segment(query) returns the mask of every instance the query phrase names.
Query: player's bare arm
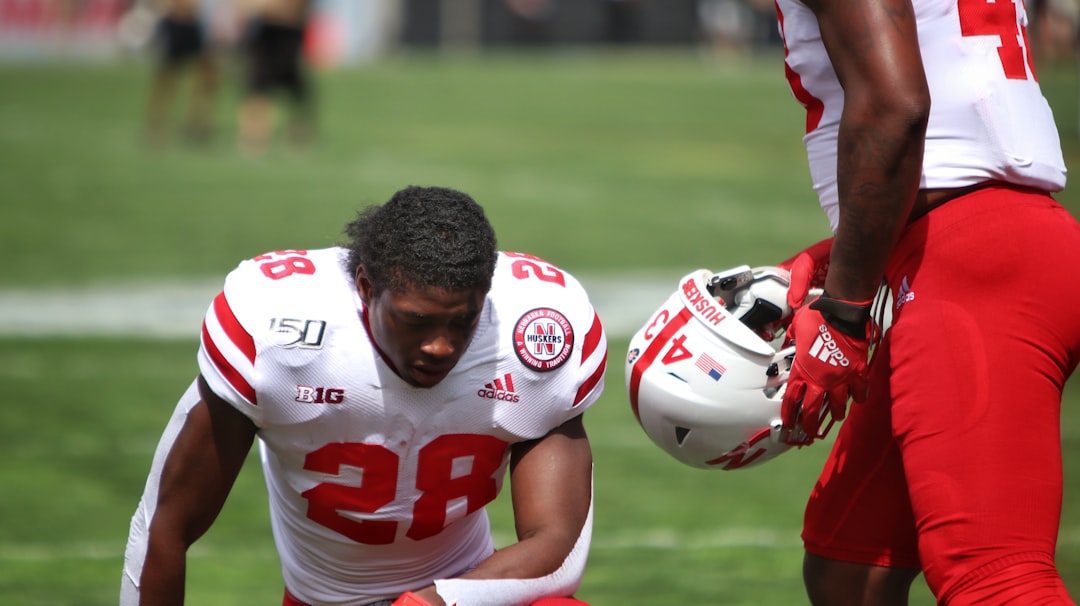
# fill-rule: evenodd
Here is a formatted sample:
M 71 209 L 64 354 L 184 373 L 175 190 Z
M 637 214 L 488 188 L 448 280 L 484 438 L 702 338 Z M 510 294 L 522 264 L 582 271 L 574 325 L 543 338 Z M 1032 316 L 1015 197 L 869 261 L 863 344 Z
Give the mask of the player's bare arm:
M 579 539 L 587 520 L 592 500 L 592 454 L 582 420 L 583 414 L 567 421 L 541 439 L 520 443 L 512 447 L 510 475 L 513 508 L 518 542 L 498 550 L 473 570 L 458 578 L 464 580 L 535 579 L 556 573 L 567 560 Z M 434 606 L 445 604 L 432 585 L 416 593 Z
M 911 212 L 919 186 L 930 99 L 918 44 L 914 11 L 909 0 L 813 0 L 806 3 L 816 15 L 825 47 L 844 91 L 844 107 L 840 124 L 837 159 L 840 217 L 825 290 L 834 298 L 852 301 L 870 300 L 877 291 L 888 257 Z
M 200 377 L 199 386 L 201 401 L 191 411 L 167 459 L 162 472 L 158 502 L 150 529 L 148 548 L 141 578 L 141 605 L 183 605 L 186 551 L 211 525 L 219 513 L 252 445 L 256 429 L 249 419 L 214 394 Z
M 518 543 L 496 553 L 473 572 L 477 578 L 534 578 L 552 573 L 562 564 L 580 536 L 591 502 L 592 456 L 582 419 L 580 415 L 567 421 L 540 440 L 518 444 L 513 448 L 510 471 L 512 498 Z

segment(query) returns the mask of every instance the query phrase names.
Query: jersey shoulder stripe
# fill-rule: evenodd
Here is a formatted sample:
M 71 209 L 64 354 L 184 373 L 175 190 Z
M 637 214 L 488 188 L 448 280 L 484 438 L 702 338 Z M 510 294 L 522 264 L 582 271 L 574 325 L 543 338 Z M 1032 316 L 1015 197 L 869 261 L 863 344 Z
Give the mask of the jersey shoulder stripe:
M 597 400 L 603 388 L 603 379 L 606 366 L 607 344 L 602 323 L 580 282 L 569 272 L 539 257 L 522 253 L 502 251 L 496 269 L 489 298 L 495 309 L 495 317 L 506 319 L 500 327 L 503 333 L 505 351 L 512 352 L 531 381 L 543 382 L 549 398 L 566 414 L 578 414 Z M 556 361 L 566 348 L 573 350 L 565 364 Z M 554 328 L 554 333 L 541 329 L 540 324 L 547 324 Z M 563 322 L 569 326 L 559 330 L 556 325 Z
M 201 345 L 209 359 L 222 378 L 238 394 L 253 405 L 257 404 L 256 393 L 251 380 L 255 359 L 255 348 L 254 339 L 242 326 L 229 305 L 225 293 L 221 292 L 215 298 L 203 322 Z
M 575 397 L 572 407 L 576 407 L 588 397 L 601 382 L 604 376 L 606 368 L 607 351 L 606 340 L 601 322 L 598 315 L 594 311 L 592 325 L 584 340 L 582 352 L 582 367 L 587 368 L 593 364 L 597 365 L 593 371 L 580 386 Z M 600 359 L 598 363 L 593 360 L 594 355 Z
M 596 350 L 604 340 L 604 331 L 598 315 L 594 311 L 592 315 L 592 323 L 583 343 L 582 356 L 583 365 Z
M 256 350 L 253 338 L 243 327 L 232 310 L 224 291 L 215 298 L 213 305 L 213 312 L 229 339 L 245 357 L 252 365 L 255 360 Z
M 278 381 L 283 375 L 280 371 L 267 372 L 265 355 L 266 351 L 276 351 L 269 359 L 279 359 L 284 339 L 301 335 L 304 322 L 319 326 L 319 335 L 335 322 L 357 322 L 357 314 L 349 282 L 344 273 L 345 250 L 336 248 L 275 251 L 242 261 L 226 276 L 223 290 L 215 298 L 205 315 L 199 358 L 200 369 L 213 391 L 258 422 L 262 418 L 269 403 L 265 398 L 268 382 Z M 309 358 L 320 354 L 322 347 L 290 349 L 298 357 Z
M 602 383 L 606 368 L 606 354 L 593 373 L 579 388 L 572 406 L 575 408 L 589 397 L 594 394 L 598 397 L 600 393 L 595 390 Z

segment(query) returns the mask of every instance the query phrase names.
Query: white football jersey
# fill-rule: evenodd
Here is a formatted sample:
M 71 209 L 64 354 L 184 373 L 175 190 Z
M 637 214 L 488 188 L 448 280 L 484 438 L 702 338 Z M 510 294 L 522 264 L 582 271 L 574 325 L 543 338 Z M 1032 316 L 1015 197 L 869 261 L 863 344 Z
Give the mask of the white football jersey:
M 485 507 L 501 490 L 512 444 L 541 437 L 593 404 L 602 391 L 607 348 L 604 330 L 581 285 L 569 273 L 532 256 L 501 252 L 477 331 L 457 366 L 442 382 L 431 388 L 412 387 L 397 376 L 380 356 L 369 335 L 364 308 L 345 265 L 347 250 L 335 248 L 305 251 L 277 251 L 243 262 L 227 277 L 223 291 L 212 303 L 204 321 L 199 359 L 200 372 L 214 391 L 257 424 L 273 530 L 287 587 L 299 600 L 321 604 L 364 604 L 460 574 L 491 554 L 494 549 Z
M 1026 11 L 1021 0 L 913 0 L 922 57 L 931 95 L 931 106 L 921 183 L 921 188 L 955 188 L 990 180 L 1004 181 L 1050 191 L 1061 191 L 1066 183 L 1066 171 L 1052 112 L 1039 87 L 1028 44 Z M 835 232 L 838 220 L 837 165 L 837 135 L 845 97 L 823 45 L 815 15 L 798 0 L 777 0 L 780 31 L 785 44 L 785 72 L 794 95 L 807 109 L 805 141 L 813 186 Z

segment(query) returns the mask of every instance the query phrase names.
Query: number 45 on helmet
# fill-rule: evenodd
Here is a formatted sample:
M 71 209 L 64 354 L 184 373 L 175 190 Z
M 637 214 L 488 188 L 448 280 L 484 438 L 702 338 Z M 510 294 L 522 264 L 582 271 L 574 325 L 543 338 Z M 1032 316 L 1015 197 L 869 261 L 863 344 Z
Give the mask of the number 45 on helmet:
M 792 310 L 786 301 L 790 272 L 780 267 L 751 267 L 743 265 L 718 273 L 702 269 L 681 278 L 678 287 L 632 338 L 626 360 L 626 381 L 632 410 L 650 440 L 676 459 L 696 468 L 732 470 L 758 465 L 777 456 L 791 447 L 781 432 L 781 402 L 795 348 L 778 346 L 776 336 L 790 320 Z

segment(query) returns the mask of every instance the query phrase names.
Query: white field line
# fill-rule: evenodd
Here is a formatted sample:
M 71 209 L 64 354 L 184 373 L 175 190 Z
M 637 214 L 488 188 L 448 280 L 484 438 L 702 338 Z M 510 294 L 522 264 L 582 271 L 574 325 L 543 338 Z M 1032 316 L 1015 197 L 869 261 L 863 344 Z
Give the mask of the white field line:
M 678 531 L 671 528 L 651 527 L 593 536 L 592 551 L 650 550 L 655 551 L 701 551 L 731 549 L 765 549 L 798 550 L 802 548 L 798 529 L 792 529 L 789 533 L 773 528 L 736 527 Z M 77 560 L 116 560 L 124 555 L 124 538 L 117 541 L 99 542 L 75 542 L 60 544 L 49 544 L 26 542 L 0 542 L 0 562 L 59 562 Z M 276 553 L 261 546 L 250 548 L 232 545 L 224 547 L 205 541 L 195 543 L 187 554 L 191 557 L 200 558 L 230 557 L 261 558 L 279 557 Z M 1063 527 L 1057 538 L 1057 551 L 1080 549 L 1080 527 Z M 513 542 L 513 536 L 496 530 L 495 542 L 499 547 Z
M 0 290 L 0 336 L 133 336 L 159 338 L 197 338 L 205 310 L 222 285 L 219 281 L 201 281 L 167 282 L 114 285 L 107 284 L 72 290 Z M 609 338 L 629 338 L 675 289 L 680 273 L 675 271 L 668 275 L 593 275 L 580 277 L 605 325 Z
M 701 550 L 751 547 L 773 549 L 796 549 L 801 547 L 797 531 L 792 531 L 790 536 L 785 536 L 772 528 L 734 528 L 692 533 L 660 528 L 649 528 L 623 535 L 601 537 L 594 535 L 591 546 L 593 550 L 614 550 L 637 549 L 660 550 Z M 105 560 L 123 556 L 124 540 L 114 542 L 81 542 L 64 545 L 46 545 L 30 543 L 0 543 L 0 562 L 41 562 L 67 560 Z M 192 545 L 190 556 L 197 558 L 241 556 L 248 558 L 261 557 L 276 557 L 276 552 L 261 548 L 247 548 L 239 545 L 211 546 L 205 543 Z M 514 541 L 511 535 L 495 532 L 495 545 L 507 545 Z
M 690 531 L 676 531 L 669 528 L 654 527 L 601 535 L 594 534 L 591 546 L 591 550 L 705 551 L 719 549 L 764 549 L 799 550 L 802 546 L 797 529 L 785 534 L 774 528 L 731 527 Z M 122 539 L 110 542 L 77 542 L 63 545 L 7 542 L 0 542 L 0 562 L 43 562 L 73 560 L 104 560 L 123 557 L 125 543 Z M 259 546 L 255 547 L 210 545 L 206 541 L 192 546 L 188 556 L 195 558 L 220 558 L 241 556 L 245 558 L 277 558 L 277 553 Z M 1058 540 L 1058 551 L 1080 549 L 1080 527 L 1066 527 L 1061 529 Z M 508 545 L 514 540 L 510 534 L 495 532 L 495 545 Z

